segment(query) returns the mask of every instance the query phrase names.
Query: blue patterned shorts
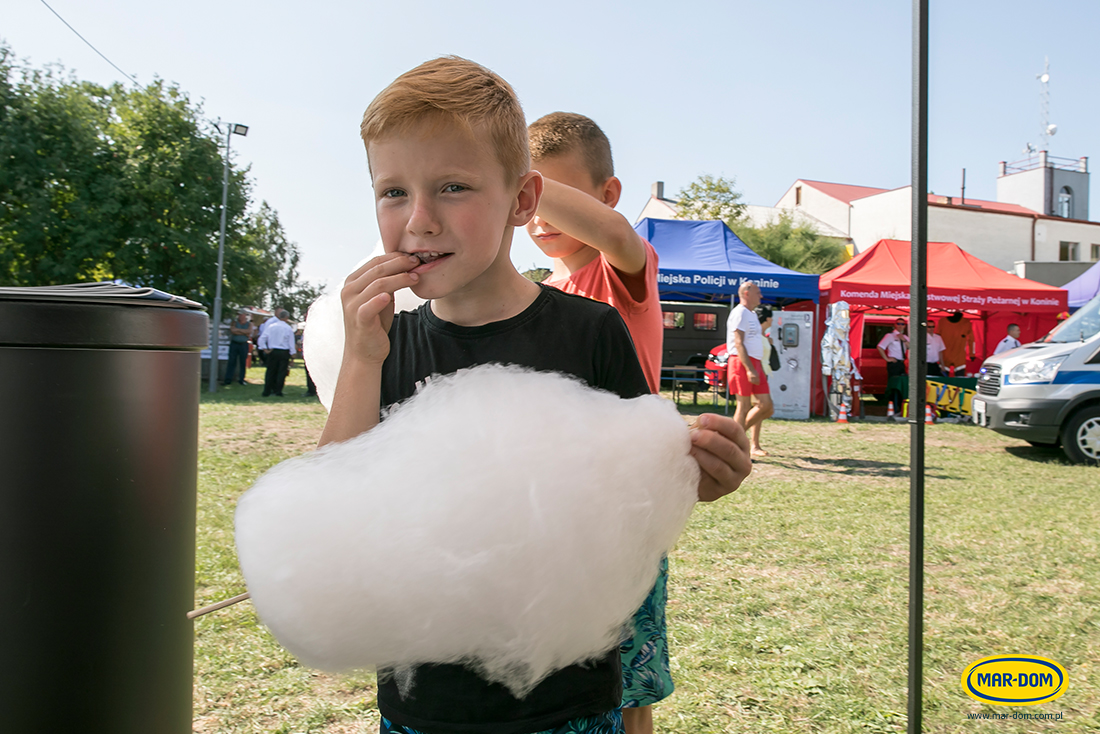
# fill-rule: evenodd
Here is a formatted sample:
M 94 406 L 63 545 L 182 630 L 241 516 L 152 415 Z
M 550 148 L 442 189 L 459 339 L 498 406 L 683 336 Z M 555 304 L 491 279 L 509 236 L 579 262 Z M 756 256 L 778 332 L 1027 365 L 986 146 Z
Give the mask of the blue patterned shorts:
M 600 715 L 579 718 L 571 720 L 555 728 L 532 733 L 533 734 L 623 734 L 622 717 L 621 710 L 617 709 Z M 383 717 L 380 726 L 380 734 L 425 734 L 424 732 L 399 725 L 392 722 Z
M 623 677 L 623 708 L 641 707 L 653 704 L 671 695 L 674 685 L 670 671 L 665 614 L 667 598 L 668 560 L 665 556 L 661 561 L 659 572 L 654 586 L 633 619 L 634 631 L 633 637 L 625 641 L 620 648 Z

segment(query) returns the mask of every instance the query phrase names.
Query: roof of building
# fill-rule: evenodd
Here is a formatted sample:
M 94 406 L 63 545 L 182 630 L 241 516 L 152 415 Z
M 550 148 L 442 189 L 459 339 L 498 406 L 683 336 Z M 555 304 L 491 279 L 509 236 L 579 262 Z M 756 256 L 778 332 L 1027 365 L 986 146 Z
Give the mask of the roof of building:
M 966 198 L 964 203 L 958 197 L 929 194 L 928 199 L 929 203 L 964 208 L 975 208 L 990 211 L 1024 214 L 1032 215 L 1039 213 L 1022 205 Z
M 635 220 L 635 224 L 645 218 L 659 218 L 676 219 L 676 207 L 677 201 L 668 199 L 651 196 L 648 200 L 640 213 Z
M 888 191 L 889 189 L 817 181 L 799 178 L 799 182 L 809 185 L 831 197 L 847 203 L 857 199 Z
M 855 200 L 908 187 L 904 186 L 897 189 L 889 189 L 814 181 L 800 178 L 799 181 L 845 203 L 850 203 Z M 992 201 L 966 198 L 964 203 L 960 203 L 959 197 L 928 194 L 929 203 L 1002 212 L 1022 214 L 1035 214 L 1038 213 L 1021 205 Z

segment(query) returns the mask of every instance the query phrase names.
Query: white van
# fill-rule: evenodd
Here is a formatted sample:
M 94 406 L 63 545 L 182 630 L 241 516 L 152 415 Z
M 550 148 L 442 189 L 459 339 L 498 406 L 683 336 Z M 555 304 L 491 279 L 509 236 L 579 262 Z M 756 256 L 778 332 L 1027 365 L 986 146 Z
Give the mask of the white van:
M 978 381 L 977 394 L 972 403 L 974 422 L 1003 434 L 1022 439 L 1038 446 L 1061 446 L 1067 457 L 1075 463 L 1100 464 L 1100 294 L 1040 340 L 994 356 L 984 362 Z

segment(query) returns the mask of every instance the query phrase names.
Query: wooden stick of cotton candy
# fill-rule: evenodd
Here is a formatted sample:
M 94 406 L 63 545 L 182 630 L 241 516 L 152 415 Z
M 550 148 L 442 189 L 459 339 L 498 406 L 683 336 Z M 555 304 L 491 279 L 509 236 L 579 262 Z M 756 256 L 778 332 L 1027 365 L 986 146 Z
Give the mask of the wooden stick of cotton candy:
M 284 646 L 308 665 L 329 671 L 463 662 L 522 697 L 553 670 L 596 657 L 618 644 L 622 630 L 654 582 L 660 558 L 673 547 L 697 499 L 698 465 L 689 455 L 689 430 L 672 404 L 653 395 L 626 401 L 561 375 L 490 364 L 432 380 L 372 430 L 356 438 L 279 464 L 243 495 L 236 512 L 236 538 L 241 567 L 260 618 Z
M 218 610 L 237 604 L 250 598 L 251 596 L 249 591 L 241 594 L 194 610 L 187 613 L 187 619 L 192 620 Z

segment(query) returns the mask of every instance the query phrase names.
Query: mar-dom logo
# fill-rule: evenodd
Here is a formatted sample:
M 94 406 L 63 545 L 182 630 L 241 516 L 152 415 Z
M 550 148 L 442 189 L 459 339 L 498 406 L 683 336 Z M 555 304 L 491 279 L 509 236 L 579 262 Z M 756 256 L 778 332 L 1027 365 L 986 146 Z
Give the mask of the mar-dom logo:
M 961 680 L 962 687 L 969 696 L 977 701 L 1000 706 L 1030 706 L 1054 700 L 1061 696 L 1066 690 L 1066 672 L 1058 663 L 1045 658 L 1021 655 L 1004 655 L 984 658 L 972 664 L 963 672 Z

